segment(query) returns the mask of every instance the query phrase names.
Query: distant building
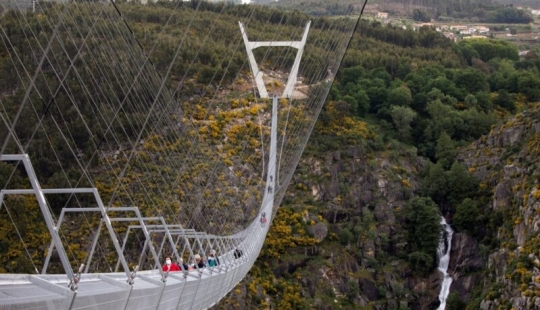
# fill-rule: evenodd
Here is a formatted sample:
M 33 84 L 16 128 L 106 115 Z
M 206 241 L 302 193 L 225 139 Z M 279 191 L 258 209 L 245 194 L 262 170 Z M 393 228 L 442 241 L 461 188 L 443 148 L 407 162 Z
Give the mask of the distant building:
M 464 39 L 488 39 L 488 37 L 487 36 L 475 35 L 471 35 L 473 36 L 468 36 L 462 38 Z
M 455 42 L 456 42 L 458 38 L 454 33 L 450 32 L 442 32 L 443 35 L 447 38 Z
M 534 10 L 534 9 L 530 11 L 532 15 L 536 16 L 540 16 L 540 10 Z
M 525 50 L 523 51 L 519 51 L 519 56 L 525 56 L 531 51 L 529 50 Z
M 450 29 L 453 30 L 467 30 L 468 28 L 468 26 L 464 25 L 454 25 L 450 26 Z
M 485 26 L 477 26 L 476 29 L 477 32 L 480 33 L 488 33 L 490 30 L 490 28 Z
M 419 24 L 414 24 L 412 27 L 413 30 L 417 30 L 424 26 L 431 27 L 434 25 L 431 23 L 421 23 Z
M 388 13 L 386 12 L 377 12 L 377 16 L 375 17 L 382 19 L 387 19 L 388 17 Z

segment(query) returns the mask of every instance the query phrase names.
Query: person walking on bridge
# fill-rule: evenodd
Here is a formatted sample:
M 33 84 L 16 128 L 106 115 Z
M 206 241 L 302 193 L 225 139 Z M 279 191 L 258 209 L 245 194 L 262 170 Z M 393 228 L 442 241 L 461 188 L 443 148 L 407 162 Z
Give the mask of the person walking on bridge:
M 219 260 L 216 256 L 216 251 L 212 249 L 211 251 L 210 249 L 209 255 L 207 260 L 208 264 L 209 267 L 213 267 L 219 265 Z
M 202 257 L 198 254 L 197 254 L 193 257 L 195 258 L 195 262 L 194 262 L 193 266 L 196 270 L 196 268 L 201 269 L 206 267 L 206 264 Z
M 175 263 L 173 263 L 169 255 L 168 257 L 167 255 L 165 263 L 162 268 L 164 269 L 162 270 L 166 272 L 175 271 L 180 271 L 180 270 L 179 266 Z

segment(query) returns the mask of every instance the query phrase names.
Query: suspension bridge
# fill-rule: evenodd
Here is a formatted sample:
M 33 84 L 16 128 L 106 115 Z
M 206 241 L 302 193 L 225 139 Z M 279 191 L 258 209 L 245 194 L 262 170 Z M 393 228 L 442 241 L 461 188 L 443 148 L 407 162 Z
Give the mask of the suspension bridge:
M 0 218 L 2 222 L 0 256 L 0 309 L 204 309 L 213 306 L 243 279 L 259 255 L 271 222 L 284 196 L 364 7 L 337 4 L 334 16 L 320 17 L 255 5 L 209 4 L 203 1 L 175 2 L 149 6 L 102 1 L 32 1 L 30 6 L 16 1 L 0 1 L 0 128 Z M 195 267 L 168 273 L 161 268 L 166 256 L 188 263 L 214 250 L 220 263 L 213 267 Z M 140 26 L 145 22 L 154 26 L 152 33 Z M 301 82 L 304 94 L 294 94 Z M 8 240 L 19 248 L 6 246 Z

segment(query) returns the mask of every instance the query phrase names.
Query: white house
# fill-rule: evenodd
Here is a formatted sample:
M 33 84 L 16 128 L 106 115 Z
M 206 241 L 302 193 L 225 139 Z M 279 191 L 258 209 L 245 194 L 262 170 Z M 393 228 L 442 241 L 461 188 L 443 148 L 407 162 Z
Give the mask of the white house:
M 474 35 L 470 36 L 463 37 L 463 39 L 489 39 L 486 36 Z
M 488 33 L 490 30 L 490 28 L 485 26 L 476 26 L 476 31 L 479 33 Z
M 388 17 L 388 13 L 386 12 L 377 12 L 377 18 L 383 19 L 387 19 Z
M 452 25 L 454 26 L 450 26 L 450 30 L 459 31 L 464 31 L 468 30 L 468 26 L 464 25 Z

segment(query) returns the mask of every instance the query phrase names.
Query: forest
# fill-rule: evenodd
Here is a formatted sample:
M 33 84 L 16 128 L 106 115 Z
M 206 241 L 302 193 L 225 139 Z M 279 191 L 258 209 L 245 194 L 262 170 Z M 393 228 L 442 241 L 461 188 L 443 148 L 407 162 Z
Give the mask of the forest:
M 378 231 L 373 206 L 358 207 L 348 194 L 349 186 L 343 179 L 338 185 L 338 194 L 332 199 L 313 200 L 308 189 L 310 168 L 305 164 L 299 167 L 291 195 L 287 197 L 274 222 L 261 256 L 243 285 L 247 290 L 239 300 L 233 291 L 218 308 L 232 308 L 239 303 L 247 307 L 265 307 L 271 304 L 277 308 L 310 309 L 313 305 L 328 310 L 337 303 L 344 308 L 352 309 L 358 303 L 359 295 L 368 286 L 358 284 L 368 278 L 377 298 L 368 302 L 367 310 L 373 307 L 394 308 L 396 300 L 403 300 L 402 308 L 419 309 L 418 295 L 404 283 L 410 278 L 425 278 L 436 269 L 436 253 L 440 232 L 439 220 L 441 213 L 451 218 L 456 231 L 465 232 L 477 241 L 485 252 L 495 251 L 502 243 L 497 237 L 497 229 L 508 215 L 503 211 L 493 212 L 486 208 L 491 194 L 458 157 L 458 151 L 490 132 L 495 125 L 540 101 L 540 51 L 533 51 L 522 57 L 514 44 L 494 39 L 473 39 L 453 43 L 429 26 L 413 30 L 361 19 L 305 153 L 306 160 L 327 158 L 329 153 L 356 147 L 368 163 L 383 155 L 389 157 L 396 173 L 407 170 L 398 164 L 404 158 L 425 163 L 414 174 L 419 184 L 412 184 L 405 178 L 400 180 L 404 204 L 395 208 L 396 220 L 391 233 Z M 196 118 L 198 110 L 188 99 L 203 89 L 216 90 L 221 86 L 212 83 L 215 71 L 222 75 L 225 84 L 234 84 L 239 73 L 249 75 L 242 52 L 226 53 L 228 43 L 238 34 L 237 17 L 246 6 L 230 6 L 220 18 L 220 32 L 209 38 L 214 44 L 204 44 L 200 35 L 208 21 L 213 20 L 225 4 L 204 3 L 200 7 L 202 22 L 194 26 L 194 34 L 186 38 L 190 43 L 173 65 L 175 74 L 171 76 L 170 85 L 187 76 L 181 92 L 175 94 L 177 100 L 185 105 L 188 116 Z M 159 3 L 146 6 L 119 4 L 143 49 L 151 50 L 171 11 L 170 3 Z M 358 268 L 348 274 L 336 267 L 335 273 L 345 280 L 338 294 L 323 286 L 316 287 L 309 280 L 310 268 L 318 269 L 330 265 L 324 255 L 306 254 L 313 247 L 342 253 Z M 440 0 L 431 14 L 462 17 L 464 13 L 494 18 L 510 9 L 520 18 L 529 18 L 513 8 L 506 7 L 478 13 L 494 5 L 490 0 L 465 2 L 462 6 Z M 0 45 L 0 98 L 6 109 L 14 109 L 23 94 L 11 68 L 6 45 Z M 1 234 L 13 237 L 0 240 L 0 272 L 32 272 L 30 264 L 14 257 L 23 252 L 21 245 L 9 242 L 16 239 L 3 222 Z M 165 29 L 165 37 L 149 57 L 156 69 L 164 73 L 171 60 L 171 48 L 179 42 L 173 25 Z M 35 172 L 45 177 L 44 184 L 57 182 L 53 154 L 45 154 L 38 149 L 28 150 L 35 155 Z M 463 309 L 465 301 L 470 309 L 476 309 L 491 287 L 477 289 L 466 300 L 454 294 L 446 309 Z M 14 45 L 25 39 L 17 30 L 17 20 L 7 12 L 0 21 L 3 29 L 7 29 Z M 308 234 L 308 228 L 318 223 L 329 224 L 329 238 L 318 241 Z M 26 230 L 35 235 L 36 243 L 43 242 L 44 229 L 32 221 L 32 212 L 25 216 Z M 180 26 L 193 9 L 194 2 L 188 2 L 172 16 Z M 275 263 L 291 264 L 299 260 L 305 261 L 306 268 L 276 272 Z M 272 19 L 274 7 L 261 7 L 254 11 L 259 20 L 281 21 Z M 332 36 L 320 30 L 333 9 L 328 5 L 313 31 L 322 36 Z M 345 221 L 329 220 L 328 209 L 333 205 L 340 205 Z M 285 16 L 284 29 L 293 28 L 301 12 L 295 11 Z M 362 255 L 367 240 L 374 240 L 376 252 L 368 258 Z M 254 37 L 264 38 L 263 24 L 250 24 Z M 278 53 L 267 61 L 291 64 L 292 59 L 278 59 Z M 240 98 L 236 103 L 223 103 L 224 110 L 249 101 Z M 222 54 L 227 55 L 228 69 L 220 67 Z M 311 221 L 303 221 L 305 213 L 318 214 Z M 317 51 L 306 50 L 305 57 L 317 57 Z M 416 7 L 423 5 L 422 1 L 407 1 Z M 76 137 L 82 146 L 89 137 Z M 33 62 L 32 56 L 28 53 L 23 62 Z M 384 279 L 385 272 L 400 276 Z M 5 182 L 6 173 L 1 172 L 0 185 Z M 184 59 L 197 59 L 193 67 Z M 42 113 L 52 113 L 45 104 Z M 0 165 L 0 171 L 10 171 L 8 167 Z M 40 15 L 28 16 L 30 23 Z M 213 139 L 210 131 L 204 138 Z
M 374 10 L 388 12 L 393 16 L 398 16 L 411 18 L 417 21 L 427 22 L 434 20 L 445 22 L 456 20 L 470 20 L 474 22 L 493 23 L 512 23 L 527 24 L 533 22 L 534 18 L 529 12 L 512 3 L 504 3 L 494 0 L 450 1 L 441 0 L 433 1 L 418 0 L 408 1 L 400 1 L 374 0 L 367 3 L 367 10 Z M 278 1 L 262 1 L 268 5 L 290 9 L 296 9 L 317 16 L 322 16 L 341 15 L 345 12 L 352 12 L 354 8 L 363 5 L 353 1 L 341 1 L 337 2 L 319 1 L 300 2 L 292 0 Z

